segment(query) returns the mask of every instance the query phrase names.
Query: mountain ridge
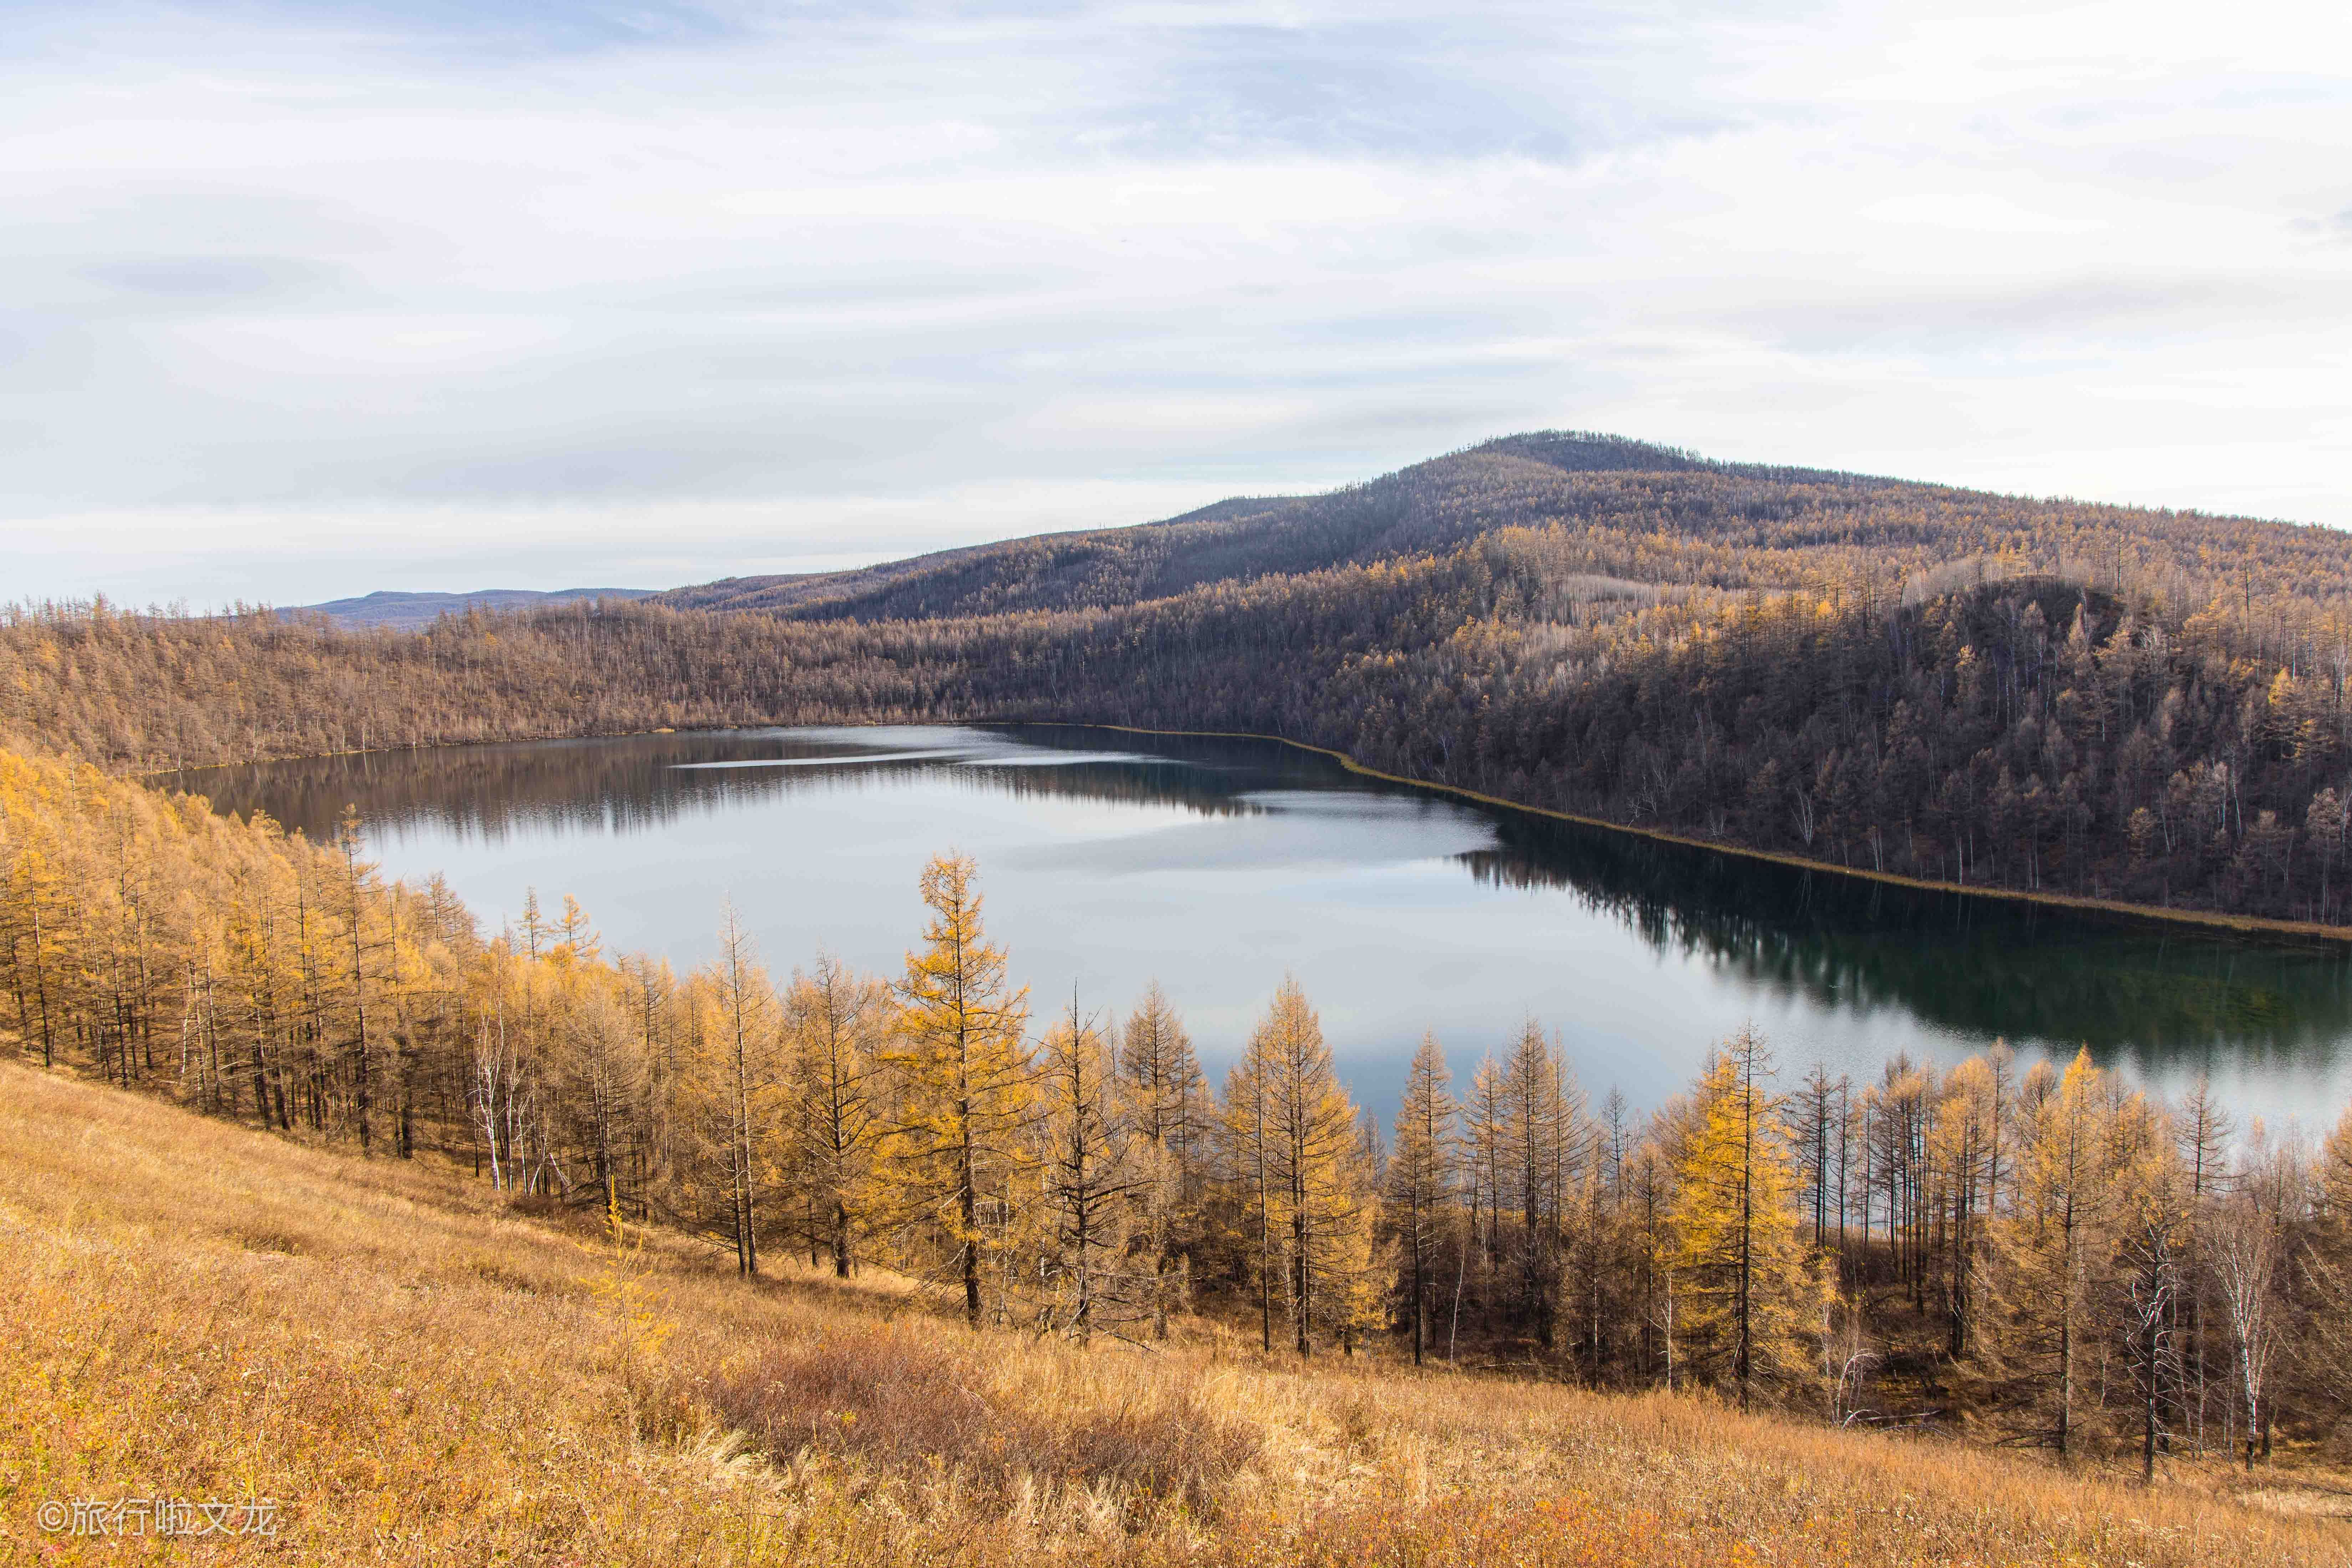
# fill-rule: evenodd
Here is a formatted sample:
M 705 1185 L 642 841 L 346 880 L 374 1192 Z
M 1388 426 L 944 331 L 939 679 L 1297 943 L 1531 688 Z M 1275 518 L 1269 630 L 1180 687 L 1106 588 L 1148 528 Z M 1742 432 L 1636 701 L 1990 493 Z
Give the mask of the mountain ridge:
M 1230 496 L 1167 519 L 1106 528 L 1060 531 L 962 546 L 838 573 L 728 578 L 671 590 L 656 597 L 673 607 L 757 611 L 811 619 L 932 618 L 940 615 L 1106 605 L 1166 596 L 1210 583 L 1297 573 L 1444 547 L 1467 537 L 1410 528 L 1404 537 L 1373 538 L 1369 552 L 1351 541 L 1359 531 L 1393 519 L 1389 505 L 1397 492 L 1434 480 L 1443 487 L 1465 467 L 1503 474 L 1516 462 L 1559 473 L 1726 473 L 1801 476 L 1819 482 L 1855 479 L 1822 470 L 1723 464 L 1678 448 L 1595 432 L 1546 430 L 1497 437 L 1363 481 L 1312 495 Z M 1302 528 L 1314 531 L 1314 542 L 1302 546 L 1291 536 Z
M 494 611 L 526 610 L 601 599 L 626 602 L 656 596 L 657 590 L 601 587 L 551 590 L 489 589 L 457 592 L 378 590 L 363 595 L 287 608 L 284 613 L 319 615 L 345 626 L 420 630 L 445 614 L 462 615 L 474 608 Z
M 1821 523 L 1817 537 L 1923 545 L 1911 567 L 1937 567 L 1956 553 L 1919 522 L 1933 514 L 2011 512 L 2000 527 L 2022 543 L 2047 520 L 2084 505 L 1965 489 L 1943 484 L 1802 466 L 1722 461 L 1681 448 L 1599 432 L 1541 430 L 1495 437 L 1354 484 L 1308 495 L 1234 496 L 1156 521 L 1018 536 L 835 573 L 725 578 L 656 595 L 654 601 L 675 608 L 759 612 L 797 620 L 876 622 L 1129 606 L 1208 587 L 1444 554 L 1509 529 L 1559 528 L 1599 533 L 1700 534 L 1734 545 L 1742 534 L 1810 515 Z M 2161 520 L 2190 515 L 2148 509 L 2101 508 L 2102 512 Z M 1780 530 L 1787 548 L 1814 542 Z M 1717 586 L 1789 586 L 1778 579 Z

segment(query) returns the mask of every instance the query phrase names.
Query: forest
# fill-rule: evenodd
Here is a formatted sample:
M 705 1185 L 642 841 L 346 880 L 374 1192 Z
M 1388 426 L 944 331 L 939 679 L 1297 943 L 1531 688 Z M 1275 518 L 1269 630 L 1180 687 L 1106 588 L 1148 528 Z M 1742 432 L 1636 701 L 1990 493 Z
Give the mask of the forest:
M 824 578 L 440 619 L 422 632 L 356 629 L 259 610 L 196 617 L 88 605 L 17 606 L 0 626 L 0 740 L 126 772 L 383 748 L 762 723 L 1030 720 L 1259 732 L 1331 749 L 1389 773 L 1709 843 L 1936 883 L 2343 927 L 2352 803 L 2352 542 L 2331 530 L 1990 496 L 1881 479 L 1721 465 L 1599 437 L 1528 437 L 1491 444 L 1323 498 L 1225 504 L 1175 522 L 998 545 Z
M 85 1072 L 215 1117 L 388 1161 L 450 1163 L 522 1213 L 599 1215 L 698 1237 L 754 1279 L 788 1257 L 845 1280 L 877 1269 L 916 1280 L 937 1311 L 1055 1341 L 1148 1346 L 1217 1321 L 1269 1352 L 1488 1368 L 1599 1389 L 1688 1391 L 1846 1425 L 1948 1430 L 2157 1470 L 2189 1453 L 2261 1465 L 2277 1439 L 2338 1444 L 2352 1351 L 2352 1112 L 2315 1149 L 2242 1127 L 2201 1088 L 2162 1104 L 2092 1063 L 2021 1062 L 2001 1048 L 1945 1068 L 1895 1059 L 1865 1081 L 1832 1077 L 1748 1029 L 1719 1044 L 1700 1079 L 1646 1114 L 1578 1085 L 1536 1019 L 1514 1040 L 1425 1040 L 1392 1126 L 1374 1127 L 1349 1100 L 1311 999 L 1289 984 L 1270 997 L 1225 1080 L 1207 1082 L 1174 1000 L 1150 989 L 1113 1017 L 1031 994 L 987 934 L 978 867 L 941 856 L 908 891 L 910 946 L 903 973 L 862 975 L 817 952 L 777 975 L 723 910 L 718 958 L 695 972 L 602 949 L 590 916 L 569 900 L 487 933 L 443 886 L 387 884 L 363 857 L 356 819 L 323 843 L 63 760 L 0 755 L 0 991 L 21 1059 Z
M 1552 602 L 1507 607 L 1554 618 L 1562 601 L 1658 589 L 1795 590 L 1842 578 L 1886 594 L 1912 576 L 1981 558 L 2105 584 L 2137 582 L 2184 616 L 2223 590 L 2326 605 L 2352 587 L 2352 554 L 2336 531 L 2200 514 L 1991 495 L 1936 485 L 1804 468 L 1713 462 L 1688 453 L 1599 434 L 1549 431 L 1504 437 L 1321 496 L 1230 499 L 1164 522 L 1014 539 L 840 573 L 723 580 L 660 595 L 673 607 L 755 610 L 807 621 L 955 619 L 1020 612 L 1118 608 L 1207 588 L 1443 555 L 1507 531 L 1562 531 L 1551 543 Z

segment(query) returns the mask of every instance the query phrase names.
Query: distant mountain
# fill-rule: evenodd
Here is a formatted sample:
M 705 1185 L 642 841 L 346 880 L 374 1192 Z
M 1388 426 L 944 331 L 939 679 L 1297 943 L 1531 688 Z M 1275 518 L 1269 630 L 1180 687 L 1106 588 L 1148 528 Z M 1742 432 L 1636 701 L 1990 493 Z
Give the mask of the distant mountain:
M 1592 481 L 1600 476 L 1681 475 L 1724 484 L 1767 482 L 1888 489 L 1899 482 L 1811 469 L 1719 463 L 1681 450 L 1597 433 L 1546 431 L 1507 437 L 1322 495 L 1233 498 L 1160 522 L 1018 538 L 839 573 L 736 578 L 670 591 L 658 601 L 681 608 L 762 611 L 795 619 L 876 621 L 1123 605 L 1162 598 L 1216 583 L 1238 583 L 1446 552 L 1503 526 L 1549 522 L 1612 509 Z
M 585 600 L 633 601 L 656 596 L 653 590 L 613 588 L 579 588 L 551 591 L 489 589 L 465 593 L 377 591 L 364 595 L 294 607 L 289 613 L 315 613 L 348 626 L 420 630 L 444 614 L 463 614 L 473 607 L 492 611 L 531 609 Z

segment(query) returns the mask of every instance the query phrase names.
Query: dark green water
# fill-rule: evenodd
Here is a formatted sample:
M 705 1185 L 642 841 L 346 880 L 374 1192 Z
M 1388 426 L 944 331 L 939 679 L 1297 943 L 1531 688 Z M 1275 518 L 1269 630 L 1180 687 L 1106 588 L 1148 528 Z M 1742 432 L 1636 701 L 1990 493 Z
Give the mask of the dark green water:
M 1365 780 L 1318 756 L 1265 742 L 1148 738 L 1079 728 L 751 731 L 452 749 L 191 773 L 181 781 L 228 810 L 262 809 L 316 836 L 356 803 L 388 872 L 407 878 L 442 872 L 489 925 L 515 916 L 526 889 L 579 896 L 614 949 L 655 948 L 687 964 L 708 955 L 722 898 L 732 898 L 780 973 L 826 947 L 857 964 L 895 973 L 920 923 L 915 878 L 929 855 L 954 846 L 979 859 L 992 928 L 1040 1005 L 1121 1010 L 1156 975 L 1182 1010 L 1212 1070 L 1220 1071 L 1286 971 L 1308 990 L 1360 1098 L 1386 1109 L 1423 1030 L 1436 1030 L 1460 1078 L 1533 1016 L 1559 1036 L 1595 1099 L 1613 1084 L 1644 1105 L 1680 1087 L 1715 1039 L 1750 1019 L 1769 1037 L 1790 1078 L 1815 1059 L 1870 1077 L 1893 1052 L 1943 1061 L 2004 1037 L 2021 1049 L 2069 1057 L 2079 1045 L 2166 1092 L 2206 1070 L 2241 1111 L 2320 1127 L 2352 1089 L 2352 956 L 2340 945 L 2264 940 L 1896 888 L 1649 841 Z

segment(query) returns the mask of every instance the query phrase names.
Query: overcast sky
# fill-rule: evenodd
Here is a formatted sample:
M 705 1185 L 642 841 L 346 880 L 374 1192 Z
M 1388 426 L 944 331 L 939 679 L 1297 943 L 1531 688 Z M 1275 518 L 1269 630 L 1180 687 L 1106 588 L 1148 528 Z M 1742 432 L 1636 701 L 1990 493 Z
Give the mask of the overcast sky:
M 0 595 L 294 603 L 374 589 L 648 585 L 845 564 L 1024 531 L 1148 521 L 1232 493 L 1322 489 L 1521 428 L 1593 427 L 1740 458 L 2352 525 L 2352 11 L 2321 4 L 1768 3 L 829 5 L 255 4 L 168 6 L 12 5 L 0 94 Z

